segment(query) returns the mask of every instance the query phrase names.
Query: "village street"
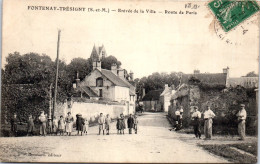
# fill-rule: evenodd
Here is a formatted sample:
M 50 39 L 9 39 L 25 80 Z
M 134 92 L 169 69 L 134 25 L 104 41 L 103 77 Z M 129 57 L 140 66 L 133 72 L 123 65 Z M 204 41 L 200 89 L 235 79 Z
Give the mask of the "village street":
M 139 121 L 139 128 L 138 134 L 128 135 L 128 129 L 125 130 L 125 135 L 116 135 L 115 121 L 112 125 L 111 135 L 97 135 L 98 127 L 94 126 L 89 128 L 89 134 L 86 136 L 66 136 L 28 137 L 11 137 L 1 138 L 0 143 L 0 160 L 3 162 L 13 161 L 11 162 L 34 162 L 38 161 L 45 162 L 123 162 L 203 162 L 227 162 L 227 161 L 211 154 L 210 154 L 194 144 L 185 142 L 180 140 L 181 135 L 169 130 L 170 126 L 165 113 L 144 113 L 143 115 L 138 117 Z M 76 135 L 75 131 L 72 135 Z

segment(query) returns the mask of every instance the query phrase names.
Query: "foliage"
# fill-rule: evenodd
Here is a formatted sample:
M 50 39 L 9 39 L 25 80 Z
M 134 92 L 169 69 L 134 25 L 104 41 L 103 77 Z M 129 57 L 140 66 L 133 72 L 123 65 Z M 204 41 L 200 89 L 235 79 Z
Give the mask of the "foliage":
M 86 76 L 86 75 L 90 73 L 92 69 L 92 62 L 90 58 L 88 59 L 78 58 L 74 58 L 70 63 L 67 67 L 67 71 L 68 75 L 72 81 L 76 79 L 77 77 L 77 72 L 79 76 L 80 81 L 81 80 L 83 80 Z
M 142 97 L 143 93 L 143 88 L 145 89 L 145 93 L 147 93 L 152 90 L 164 89 L 166 83 L 169 86 L 175 86 L 175 87 L 179 85 L 179 77 L 177 72 L 173 72 L 169 74 L 167 73 L 159 73 L 157 72 L 150 75 L 147 77 L 143 77 L 140 79 L 138 78 L 134 80 L 137 85 L 136 86 L 137 95 L 139 99 Z
M 13 52 L 15 53 L 10 53 L 6 59 L 7 63 L 2 71 L 2 90 L 1 94 L 2 98 L 1 108 L 3 113 L 2 115 L 2 122 L 9 118 L 14 114 L 12 113 L 17 113 L 20 120 L 25 121 L 30 113 L 35 116 L 39 115 L 41 110 L 48 112 L 49 108 L 50 92 L 50 85 L 55 86 L 56 62 L 52 61 L 50 57 L 44 54 L 42 55 L 35 53 L 29 53 L 22 55 L 18 52 Z M 72 91 L 72 83 L 75 81 L 77 72 L 79 72 L 79 77 L 82 81 L 87 74 L 91 72 L 92 68 L 92 59 L 74 58 L 68 66 L 64 61 L 59 60 L 59 67 L 57 95 L 57 102 L 64 102 L 67 98 L 71 96 Z M 122 63 L 112 56 L 103 59 L 103 68 L 110 68 L 113 63 L 117 63 L 119 67 Z M 52 98 L 54 95 L 54 88 L 52 88 Z
M 252 71 L 252 72 L 247 73 L 245 77 L 258 77 L 258 75 L 254 72 L 256 71 Z
M 102 63 L 101 67 L 104 69 L 110 70 L 112 65 L 112 64 L 116 63 L 119 69 L 120 65 L 121 67 L 121 62 L 120 61 L 116 59 L 116 57 L 110 55 L 110 56 L 107 57 L 102 59 Z
M 2 70 L 2 100 L 1 107 L 5 117 L 10 117 L 15 112 L 17 113 L 21 120 L 25 120 L 29 114 L 38 115 L 41 110 L 48 111 L 49 107 L 49 99 L 50 85 L 54 86 L 55 80 L 55 62 L 52 61 L 49 56 L 45 55 L 40 55 L 36 53 L 29 53 L 24 55 L 20 55 L 17 51 L 7 57 L 7 63 L 4 70 Z M 58 102 L 62 102 L 66 99 L 71 87 L 71 82 L 66 71 L 66 65 L 63 61 L 59 61 L 58 89 L 57 100 Z

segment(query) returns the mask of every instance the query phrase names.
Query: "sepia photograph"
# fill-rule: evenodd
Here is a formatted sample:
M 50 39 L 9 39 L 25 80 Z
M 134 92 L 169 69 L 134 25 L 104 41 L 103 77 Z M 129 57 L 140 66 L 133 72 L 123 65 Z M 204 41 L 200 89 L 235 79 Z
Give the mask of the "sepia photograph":
M 53 163 L 258 163 L 258 115 L 259 53 L 260 2 L 255 0 L 140 0 L 129 1 L 111 0 L 3 0 L 2 5 L 1 99 L 0 162 L 15 163 L 38 163 L 42 162 Z

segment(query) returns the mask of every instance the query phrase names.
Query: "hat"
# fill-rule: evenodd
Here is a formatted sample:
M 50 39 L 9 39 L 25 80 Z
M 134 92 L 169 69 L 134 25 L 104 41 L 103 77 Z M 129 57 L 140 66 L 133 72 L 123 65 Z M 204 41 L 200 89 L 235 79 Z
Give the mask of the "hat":
M 240 104 L 240 107 L 245 107 L 245 104 Z

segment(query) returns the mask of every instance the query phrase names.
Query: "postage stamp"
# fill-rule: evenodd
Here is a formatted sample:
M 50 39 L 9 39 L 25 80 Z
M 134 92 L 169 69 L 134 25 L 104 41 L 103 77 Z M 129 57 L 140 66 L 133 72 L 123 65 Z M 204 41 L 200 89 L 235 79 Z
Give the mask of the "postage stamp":
M 217 18 L 222 26 L 225 32 L 227 32 L 229 31 L 248 18 L 254 14 L 259 11 L 260 8 L 256 1 L 252 0 L 245 0 L 241 1 L 233 0 L 212 0 L 208 5 L 209 7 Z

